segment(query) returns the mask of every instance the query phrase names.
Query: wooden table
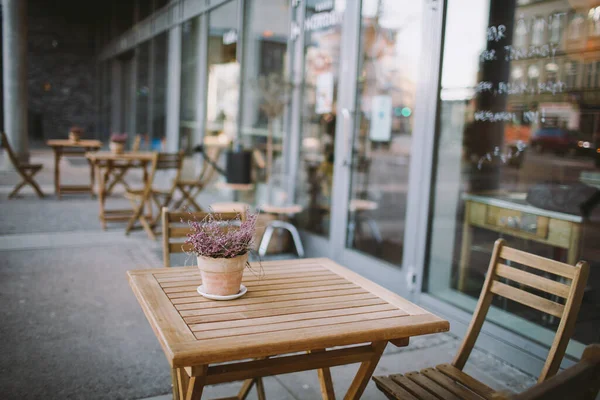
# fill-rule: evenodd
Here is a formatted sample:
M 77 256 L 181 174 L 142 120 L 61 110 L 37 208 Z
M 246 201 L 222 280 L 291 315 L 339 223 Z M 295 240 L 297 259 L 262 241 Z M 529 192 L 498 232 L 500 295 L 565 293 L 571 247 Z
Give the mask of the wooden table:
M 62 192 L 73 193 L 90 193 L 93 198 L 94 176 L 94 170 L 90 161 L 90 185 L 60 185 L 60 161 L 63 155 L 84 157 L 86 152 L 97 151 L 102 147 L 102 143 L 97 140 L 79 140 L 77 142 L 65 139 L 56 139 L 54 140 L 48 140 L 46 145 L 51 146 L 54 152 L 55 166 L 54 172 L 55 190 L 56 195 L 60 200 Z
M 578 260 L 581 234 L 583 223 L 583 217 L 575 215 L 546 210 L 528 204 L 525 200 L 526 193 L 515 193 L 508 195 L 488 195 L 490 196 L 465 194 L 463 198 L 465 202 L 465 216 L 463 224 L 463 236 L 459 267 L 458 289 L 462 291 L 466 289 L 466 278 L 469 265 L 473 234 L 473 228 L 477 227 L 552 246 L 556 248 L 567 250 L 567 264 L 575 265 Z
M 114 168 L 118 163 L 127 162 L 137 162 L 143 166 L 144 178 L 143 177 L 144 184 L 147 180 L 147 171 L 146 164 L 152 161 L 154 152 L 125 152 L 118 154 L 108 151 L 86 153 L 86 156 L 95 168 L 98 175 L 98 182 L 99 216 L 103 229 L 106 229 L 106 225 L 107 221 L 126 221 L 130 219 L 133 214 L 134 210 L 130 209 L 117 209 L 107 210 L 105 206 L 107 194 L 108 181 Z
M 318 369 L 323 397 L 330 400 L 334 396 L 329 367 L 361 362 L 360 367 L 344 399 L 360 399 L 388 341 L 404 347 L 412 336 L 448 331 L 449 323 L 353 272 L 327 259 L 303 259 L 294 260 L 263 262 L 264 278 L 259 280 L 251 271 L 245 270 L 243 283 L 248 287 L 248 293 L 240 299 L 222 302 L 205 299 L 196 293 L 197 286 L 201 284 L 199 271 L 196 267 L 135 270 L 128 272 L 129 282 L 162 347 L 174 373 L 174 397 L 182 399 L 200 399 L 204 385 L 221 383 L 314 369 Z M 304 353 L 274 358 L 270 357 L 297 352 Z M 362 345 L 342 349 L 337 346 Z M 223 365 L 213 365 L 224 362 L 235 362 Z

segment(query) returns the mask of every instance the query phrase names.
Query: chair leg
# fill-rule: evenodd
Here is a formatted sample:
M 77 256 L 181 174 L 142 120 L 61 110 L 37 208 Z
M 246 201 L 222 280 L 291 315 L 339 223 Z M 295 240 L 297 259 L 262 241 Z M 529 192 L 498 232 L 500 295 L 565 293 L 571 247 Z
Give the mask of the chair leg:
M 9 193 L 8 198 L 14 198 L 20 190 L 21 188 L 25 186 L 26 182 L 27 181 L 22 181 Z
M 260 257 L 264 257 L 266 255 L 267 249 L 273 234 L 275 228 L 272 223 L 277 221 L 272 221 L 266 228 L 261 239 L 258 253 Z
M 288 231 L 292 236 L 293 241 L 295 246 L 298 257 L 303 258 L 305 253 L 298 230 L 294 225 L 288 222 L 278 220 L 274 220 L 269 223 L 266 228 L 260 243 L 259 250 L 259 256 L 262 257 L 266 254 L 272 236 L 275 229 L 284 229 Z
M 256 378 L 256 384 L 257 394 L 258 400 L 266 400 L 266 396 L 265 394 L 263 382 L 262 378 L 258 377 L 260 378 Z

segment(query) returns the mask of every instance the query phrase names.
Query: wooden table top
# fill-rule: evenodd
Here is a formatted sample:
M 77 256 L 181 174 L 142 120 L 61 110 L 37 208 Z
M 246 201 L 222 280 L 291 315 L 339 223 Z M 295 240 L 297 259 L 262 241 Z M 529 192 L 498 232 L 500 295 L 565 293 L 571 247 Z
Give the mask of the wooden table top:
M 128 271 L 129 282 L 172 367 L 181 367 L 230 361 L 376 341 L 401 339 L 412 336 L 449 331 L 449 323 L 391 292 L 328 259 L 322 258 L 263 262 L 264 276 L 261 280 L 246 268 L 243 281 L 249 292 L 244 297 L 231 301 L 214 301 L 203 298 L 195 290 L 201 283 L 198 267 L 149 269 Z
M 102 142 L 98 140 L 92 140 L 82 139 L 76 142 L 68 139 L 54 139 L 47 141 L 47 145 L 51 147 L 71 147 L 90 148 L 95 147 L 93 148 L 98 148 L 102 147 Z
M 94 152 L 86 153 L 86 157 L 92 161 L 151 161 L 155 153 L 153 152 L 131 151 L 127 151 L 120 154 L 117 154 L 110 151 L 100 151 L 98 152 Z

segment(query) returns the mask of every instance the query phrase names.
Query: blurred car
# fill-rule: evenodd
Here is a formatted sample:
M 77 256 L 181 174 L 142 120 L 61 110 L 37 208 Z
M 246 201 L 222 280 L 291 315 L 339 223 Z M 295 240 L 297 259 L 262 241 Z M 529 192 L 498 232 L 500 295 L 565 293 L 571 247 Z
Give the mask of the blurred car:
M 537 130 L 532 136 L 530 140 L 530 146 L 536 151 L 540 153 L 547 151 L 551 151 L 563 155 L 567 154 L 576 155 L 593 156 L 596 150 L 594 141 L 577 131 L 564 129 L 555 127 L 545 127 Z

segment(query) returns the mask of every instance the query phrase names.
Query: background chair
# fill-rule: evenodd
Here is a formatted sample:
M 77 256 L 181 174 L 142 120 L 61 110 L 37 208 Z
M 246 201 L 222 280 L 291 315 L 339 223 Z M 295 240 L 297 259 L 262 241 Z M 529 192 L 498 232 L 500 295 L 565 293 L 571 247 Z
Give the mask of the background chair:
M 182 197 L 173 204 L 173 209 L 190 208 L 190 211 L 203 211 L 202 207 L 197 203 L 195 199 L 198 195 L 214 178 L 216 170 L 214 164 L 219 158 L 223 148 L 217 147 L 210 147 L 203 152 L 203 163 L 201 171 L 196 179 L 188 179 L 180 178 L 176 183 L 176 189 L 181 192 Z
M 134 214 L 130 219 L 126 229 L 126 234 L 129 234 L 137 219 L 148 234 L 152 241 L 156 239 L 153 229 L 160 217 L 160 213 L 153 219 L 152 206 L 154 202 L 158 207 L 158 212 L 171 201 L 176 186 L 175 184 L 179 178 L 181 171 L 183 160 L 183 151 L 176 153 L 156 153 L 151 164 L 151 170 L 147 180 L 143 189 L 128 189 L 124 195 L 131 203 L 134 210 Z M 157 171 L 174 171 L 175 175 L 173 182 L 168 189 L 164 190 L 154 187 L 154 180 Z M 144 207 L 148 207 L 148 215 L 144 215 Z M 148 218 L 152 219 L 149 222 Z
M 125 190 L 130 190 L 129 185 L 125 182 L 124 177 L 129 169 L 134 168 L 142 167 L 144 165 L 133 161 L 128 161 L 126 162 L 119 162 L 113 163 L 112 167 L 110 170 L 113 180 L 108 186 L 106 190 L 106 195 L 110 195 L 115 186 L 119 183 L 125 187 Z M 131 152 L 136 152 L 140 150 L 141 140 L 141 135 L 137 134 L 135 137 L 131 147 Z M 108 177 L 105 177 L 105 182 L 108 182 Z
M 22 179 L 9 194 L 7 198 L 14 198 L 20 190 L 22 188 L 26 185 L 30 185 L 41 199 L 44 197 L 42 190 L 34 180 L 33 177 L 37 173 L 43 168 L 43 164 L 37 164 L 21 163 L 14 153 L 6 136 L 5 132 L 0 132 L 0 141 L 1 147 L 5 149 L 11 163 Z
M 434 368 L 428 368 L 403 375 L 380 376 L 372 378 L 376 384 L 390 399 L 411 398 L 429 398 L 436 396 L 445 399 L 465 398 L 470 399 L 491 398 L 495 391 L 462 371 L 477 339 L 494 296 L 500 296 L 559 318 L 560 322 L 538 381 L 543 382 L 557 373 L 575 324 L 583 296 L 589 272 L 589 265 L 584 260 L 573 266 L 505 246 L 504 240 L 500 239 L 496 241 L 484 284 L 467 333 L 452 363 L 439 365 Z M 557 281 L 512 267 L 513 263 L 526 266 L 543 274 L 554 274 L 567 283 Z M 551 296 L 552 300 L 526 291 L 525 286 L 540 292 L 544 292 Z M 565 299 L 565 303 L 561 305 L 557 298 Z M 513 282 L 517 287 L 500 281 Z
M 165 267 L 171 267 L 170 256 L 174 253 L 181 253 L 191 251 L 191 246 L 184 243 L 187 234 L 191 232 L 188 221 L 201 221 L 209 214 L 204 212 L 174 212 L 170 211 L 165 207 L 162 208 L 163 242 L 163 261 Z M 262 378 L 246 379 L 236 398 L 235 396 L 230 399 L 238 399 L 242 400 L 246 398 L 254 384 L 256 384 L 259 399 L 265 399 L 264 388 Z M 227 212 L 225 213 L 220 213 L 221 220 L 226 221 L 235 221 L 239 214 L 236 212 Z M 245 219 L 245 213 L 241 213 L 242 220 Z M 173 369 L 171 373 L 176 373 Z

